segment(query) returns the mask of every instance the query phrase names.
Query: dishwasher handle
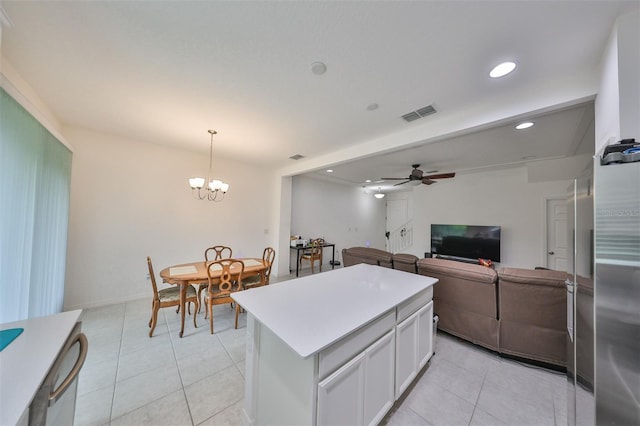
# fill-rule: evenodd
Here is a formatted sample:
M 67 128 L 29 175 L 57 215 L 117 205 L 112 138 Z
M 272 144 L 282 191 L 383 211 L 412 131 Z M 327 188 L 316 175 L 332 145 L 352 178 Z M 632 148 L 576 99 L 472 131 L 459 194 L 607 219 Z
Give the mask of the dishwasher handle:
M 55 404 L 77 377 L 86 359 L 88 351 L 88 340 L 84 333 L 80 333 L 75 336 L 69 347 L 73 346 L 77 341 L 80 346 L 80 352 L 76 361 L 73 367 L 67 376 L 59 386 L 49 394 L 49 406 Z

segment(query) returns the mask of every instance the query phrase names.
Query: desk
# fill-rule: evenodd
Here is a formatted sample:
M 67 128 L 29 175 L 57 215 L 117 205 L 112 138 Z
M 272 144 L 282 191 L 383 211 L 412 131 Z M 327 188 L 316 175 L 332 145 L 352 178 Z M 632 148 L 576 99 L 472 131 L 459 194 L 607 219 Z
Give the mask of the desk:
M 185 304 L 187 289 L 189 285 L 194 284 L 208 283 L 207 265 L 212 262 L 200 261 L 176 265 L 163 269 L 160 273 L 163 282 L 176 285 L 180 285 L 180 300 L 181 328 L 179 336 L 183 336 L 185 317 Z M 264 282 L 264 273 L 269 266 L 260 258 L 244 258 L 240 259 L 245 263 L 245 268 L 243 277 L 259 274 Z M 221 270 L 212 271 L 212 278 L 215 278 L 221 274 Z M 198 313 L 194 311 L 194 316 Z
M 307 249 L 312 248 L 309 246 L 295 246 L 297 247 L 290 246 L 290 250 L 295 250 L 296 252 L 296 277 L 300 276 L 299 275 L 299 268 L 300 252 Z M 327 247 L 331 247 L 332 249 L 332 259 L 330 263 L 332 268 L 333 269 L 335 265 L 335 244 L 331 243 L 325 243 L 323 246 L 323 250 Z

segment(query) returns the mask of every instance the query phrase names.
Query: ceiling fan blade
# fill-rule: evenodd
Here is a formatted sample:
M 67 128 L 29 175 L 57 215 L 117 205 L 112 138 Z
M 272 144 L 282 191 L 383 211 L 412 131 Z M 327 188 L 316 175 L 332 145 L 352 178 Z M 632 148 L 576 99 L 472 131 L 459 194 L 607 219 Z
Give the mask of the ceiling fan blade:
M 438 183 L 434 180 L 432 180 L 427 177 L 426 177 L 422 179 L 422 183 L 428 185 L 430 185 L 434 183 Z
M 404 180 L 408 179 L 406 177 L 404 178 L 388 178 L 388 177 L 386 178 L 384 177 L 380 179 L 385 180 Z
M 404 180 L 406 181 L 402 182 L 392 185 L 395 186 L 396 186 L 404 184 L 410 181 L 408 180 Z
M 431 179 L 438 179 L 451 178 L 455 177 L 455 173 L 443 173 L 441 174 L 436 174 L 425 176 L 422 178 Z

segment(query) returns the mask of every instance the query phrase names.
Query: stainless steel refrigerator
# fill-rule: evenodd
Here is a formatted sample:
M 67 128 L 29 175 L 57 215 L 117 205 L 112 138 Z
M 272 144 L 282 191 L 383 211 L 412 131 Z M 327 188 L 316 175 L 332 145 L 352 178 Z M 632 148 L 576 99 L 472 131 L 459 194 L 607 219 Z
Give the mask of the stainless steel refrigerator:
M 600 158 L 595 158 L 593 180 L 589 177 L 575 181 L 569 202 L 571 210 L 569 226 L 573 248 L 567 283 L 568 347 L 568 421 L 570 425 L 640 425 L 640 162 L 601 164 Z

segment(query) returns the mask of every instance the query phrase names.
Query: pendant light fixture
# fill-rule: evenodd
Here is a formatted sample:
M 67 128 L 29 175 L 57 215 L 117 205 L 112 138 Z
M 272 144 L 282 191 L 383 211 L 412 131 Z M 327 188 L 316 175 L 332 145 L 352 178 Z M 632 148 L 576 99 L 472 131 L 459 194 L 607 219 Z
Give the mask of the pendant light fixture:
M 381 193 L 381 189 L 379 186 L 378 191 L 378 192 L 374 194 L 374 197 L 378 199 L 380 199 L 384 198 L 385 194 L 383 193 Z
M 206 200 L 218 202 L 222 201 L 229 188 L 229 184 L 217 179 L 212 179 L 213 136 L 218 133 L 214 130 L 208 130 L 211 136 L 210 147 L 210 157 L 208 174 L 206 180 L 200 177 L 190 178 L 189 180 L 189 184 L 192 189 L 193 196 L 201 200 Z M 208 184 L 205 186 L 205 181 Z

